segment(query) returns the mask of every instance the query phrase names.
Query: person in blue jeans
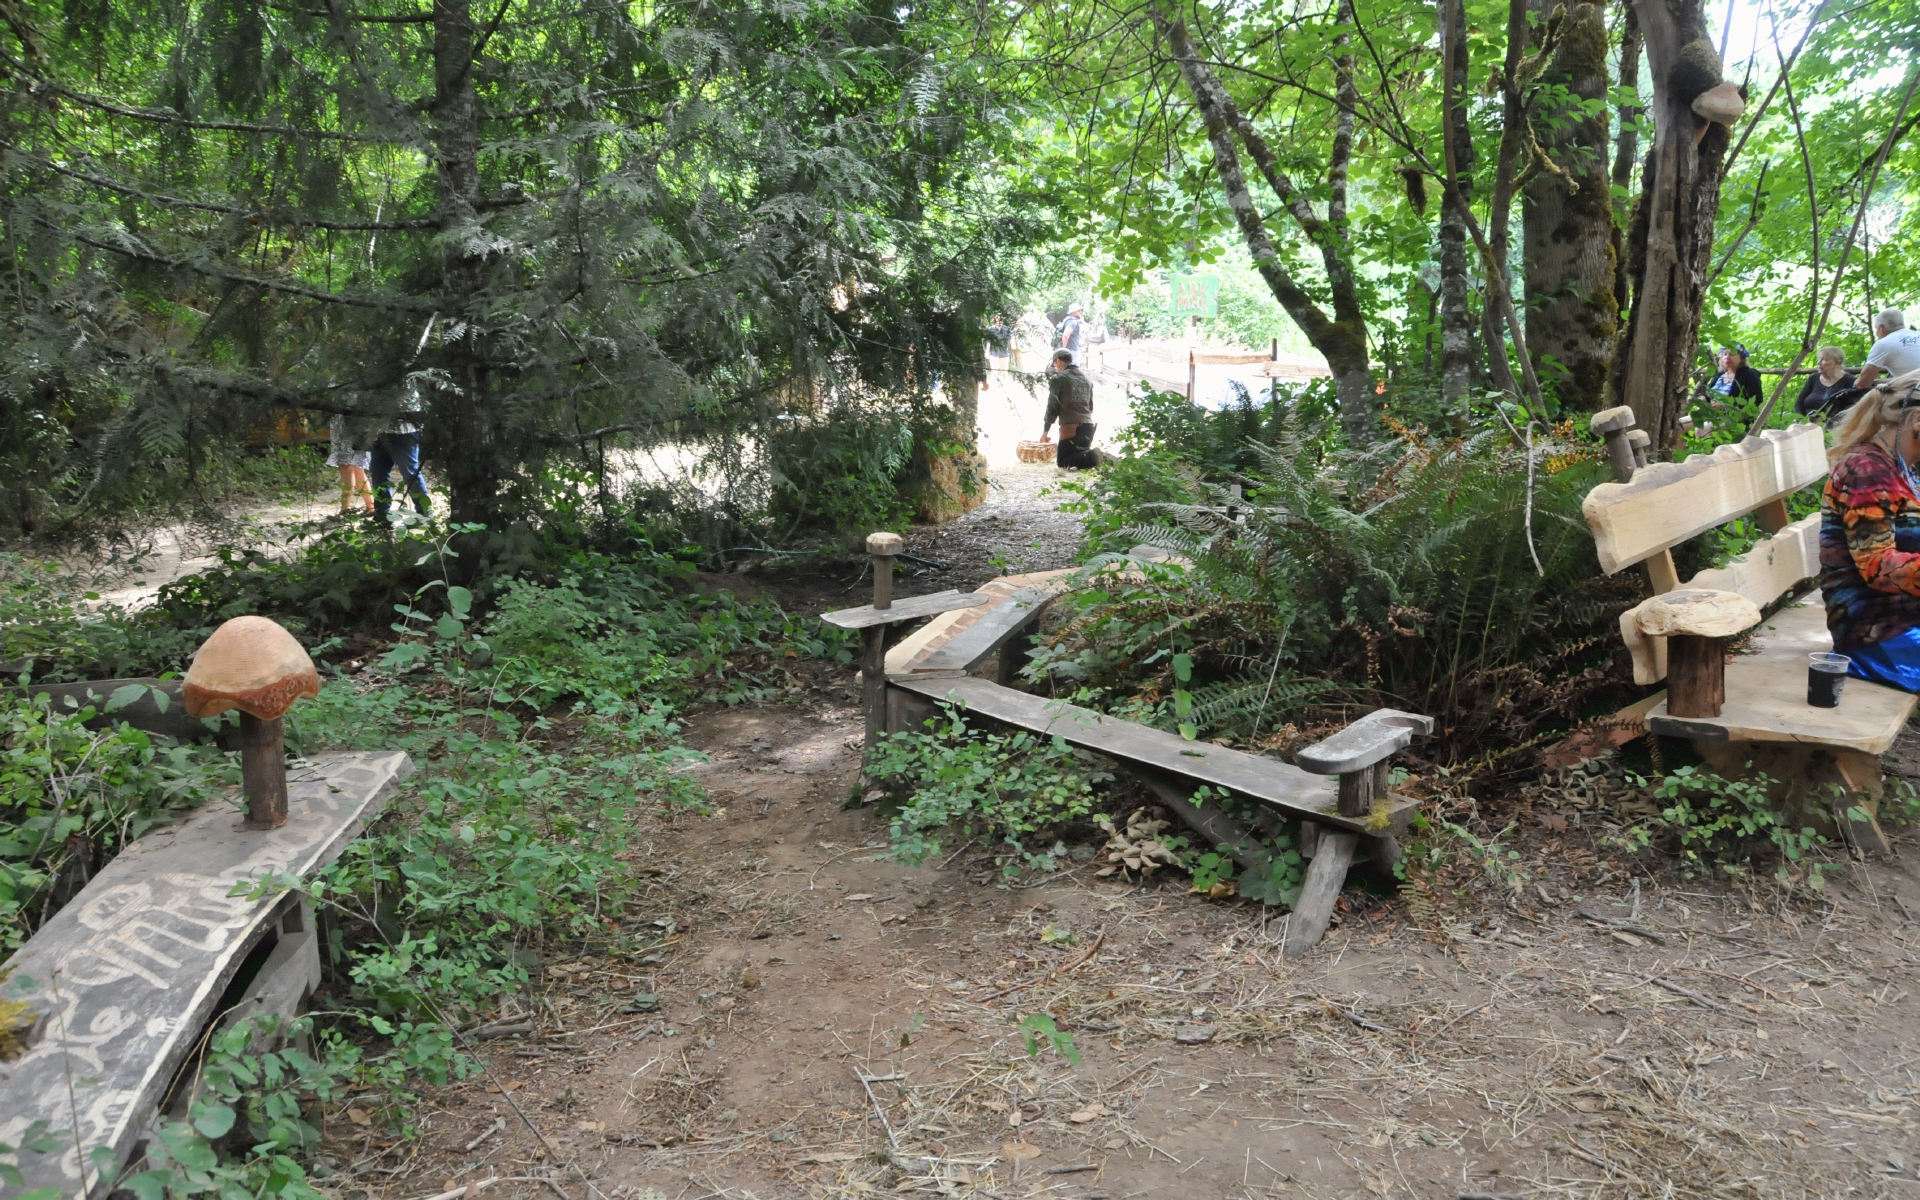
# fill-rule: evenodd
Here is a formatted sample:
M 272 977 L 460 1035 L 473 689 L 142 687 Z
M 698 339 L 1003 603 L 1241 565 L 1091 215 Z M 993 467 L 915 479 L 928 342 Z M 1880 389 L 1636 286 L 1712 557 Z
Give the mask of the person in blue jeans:
M 401 418 L 387 431 L 375 438 L 371 451 L 370 475 L 373 483 L 375 518 L 385 521 L 390 509 L 392 500 L 390 475 L 396 466 L 401 473 L 403 484 L 412 497 L 416 511 L 425 514 L 430 510 L 430 500 L 420 464 L 420 441 L 418 425 L 411 419 L 421 413 L 422 403 L 417 385 L 410 380 L 402 391 Z

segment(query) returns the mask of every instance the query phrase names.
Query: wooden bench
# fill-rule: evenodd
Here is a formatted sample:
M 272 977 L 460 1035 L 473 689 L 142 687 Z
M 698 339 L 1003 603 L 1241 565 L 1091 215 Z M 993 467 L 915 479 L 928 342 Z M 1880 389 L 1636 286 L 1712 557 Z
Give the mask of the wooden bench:
M 1737 594 L 1770 613 L 1724 668 L 1724 704 L 1715 716 L 1675 716 L 1665 694 L 1645 710 L 1644 725 L 1652 733 L 1690 739 L 1703 759 L 1724 775 L 1738 775 L 1750 768 L 1781 781 L 1790 795 L 1809 796 L 1833 783 L 1858 796 L 1871 815 L 1883 782 L 1878 756 L 1890 748 L 1920 699 L 1906 692 L 1857 679 L 1848 679 L 1838 708 L 1820 709 L 1807 703 L 1808 653 L 1833 649 L 1819 593 L 1801 594 L 1818 575 L 1819 514 L 1789 522 L 1785 498 L 1826 477 L 1825 433 L 1811 423 L 1770 431 L 1680 462 L 1640 465 L 1631 453 L 1632 411 L 1620 407 L 1595 415 L 1592 426 L 1607 438 L 1617 481 L 1593 488 L 1583 505 L 1603 571 L 1609 574 L 1644 563 L 1657 596 L 1680 587 L 1671 560 L 1670 547 L 1750 513 L 1769 535 L 1725 567 L 1699 572 L 1684 587 Z M 1620 615 L 1621 635 L 1632 656 L 1635 682 L 1650 686 L 1669 678 L 1668 638 L 1647 636 L 1640 628 L 1651 599 Z M 1846 829 L 1859 846 L 1885 850 L 1886 840 L 1871 817 Z
M 880 733 L 918 729 L 941 702 L 961 707 L 970 714 L 1051 737 L 1118 759 L 1142 779 L 1161 802 L 1209 842 L 1232 855 L 1244 871 L 1267 878 L 1276 864 L 1261 838 L 1219 810 L 1196 805 L 1190 800 L 1196 783 L 1218 788 L 1261 806 L 1260 832 L 1276 834 L 1283 818 L 1302 821 L 1302 852 L 1311 862 L 1288 924 L 1284 951 L 1293 958 L 1306 953 L 1322 938 L 1351 864 L 1369 857 L 1390 865 L 1401 857 L 1397 839 L 1414 817 L 1418 802 L 1387 792 L 1389 757 L 1432 728 L 1432 718 L 1382 709 L 1301 754 L 1299 765 L 1198 741 L 1008 687 L 1018 663 L 1006 650 L 1026 633 L 1075 572 L 1064 570 L 997 579 L 981 587 L 970 605 L 955 593 L 933 620 L 886 654 L 884 679 L 866 676 L 881 686 L 882 720 L 868 723 L 868 750 Z M 877 595 L 875 605 L 824 614 L 822 619 L 842 627 L 872 629 L 887 610 Z M 999 654 L 997 681 L 967 674 Z M 903 600 L 895 620 L 916 619 Z M 891 568 L 876 555 L 876 579 Z M 875 534 L 868 546 L 896 546 Z M 876 656 L 870 639 L 867 662 Z
M 21 1148 L 7 1158 L 21 1171 L 27 1189 L 52 1188 L 62 1198 L 104 1196 L 110 1184 L 91 1157 L 104 1148 L 115 1170 L 136 1159 L 156 1117 L 184 1096 L 180 1075 L 197 1058 L 210 1023 L 223 1027 L 261 1013 L 292 1016 L 318 981 L 318 943 L 310 912 L 297 898 L 276 887 L 257 897 L 230 894 L 237 884 L 307 876 L 332 862 L 383 808 L 395 785 L 413 769 L 403 752 L 323 753 L 290 773 L 288 823 L 266 832 L 241 829 L 243 815 L 225 800 L 207 805 L 179 825 L 153 831 L 120 853 L 13 956 L 6 996 L 27 1001 L 35 1011 L 24 1054 L 0 1064 L 0 1143 L 19 1147 L 30 1128 L 57 1134 L 58 1149 L 44 1154 Z

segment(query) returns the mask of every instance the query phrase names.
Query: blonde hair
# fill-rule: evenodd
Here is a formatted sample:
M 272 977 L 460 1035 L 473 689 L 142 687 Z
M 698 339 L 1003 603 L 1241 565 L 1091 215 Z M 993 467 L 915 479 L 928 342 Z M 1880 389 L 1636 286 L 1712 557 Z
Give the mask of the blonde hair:
M 1900 426 L 1911 410 L 1908 402 L 1920 380 L 1920 370 L 1891 380 L 1869 392 L 1848 410 L 1834 430 L 1828 457 L 1830 468 L 1837 466 L 1848 454 L 1875 438 L 1884 428 Z

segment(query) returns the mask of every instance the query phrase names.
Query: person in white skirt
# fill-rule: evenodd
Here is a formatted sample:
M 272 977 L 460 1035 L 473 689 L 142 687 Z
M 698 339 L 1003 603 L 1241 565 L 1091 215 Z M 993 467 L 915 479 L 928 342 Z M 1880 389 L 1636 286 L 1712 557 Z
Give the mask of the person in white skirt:
M 356 446 L 351 424 L 343 414 L 334 414 L 330 422 L 331 451 L 326 463 L 339 469 L 341 489 L 341 512 L 352 512 L 354 499 L 360 499 L 366 512 L 371 512 L 375 506 L 368 473 L 372 451 Z

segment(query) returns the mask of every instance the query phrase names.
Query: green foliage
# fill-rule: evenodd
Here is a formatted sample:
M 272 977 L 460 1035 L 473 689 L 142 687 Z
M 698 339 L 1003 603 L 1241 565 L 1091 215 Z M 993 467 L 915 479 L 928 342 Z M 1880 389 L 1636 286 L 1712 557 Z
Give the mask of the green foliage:
M 914 444 L 912 414 L 895 407 L 838 405 L 817 416 L 801 414 L 775 430 L 767 443 L 773 493 L 770 508 L 774 539 L 782 542 L 803 530 L 845 531 L 895 528 L 913 516 L 902 491 Z
M 53 561 L 36 562 L 15 554 L 0 553 L 0 661 L 10 684 L 17 673 L 27 673 L 33 682 L 57 682 L 93 678 L 116 678 L 181 670 L 209 629 L 192 623 L 184 627 L 153 614 L 132 614 L 101 603 L 89 579 Z
M 94 731 L 83 724 L 98 715 L 93 704 L 66 710 L 53 709 L 48 698 L 0 687 L 0 956 L 11 953 L 105 861 L 156 825 L 179 818 L 237 780 L 237 772 L 217 751 L 178 745 L 119 723 Z M 108 714 L 138 697 L 137 688 L 104 700 L 98 708 Z
M 942 834 L 951 829 L 964 836 L 995 837 L 1011 850 L 1003 869 L 1009 877 L 1023 869 L 1050 870 L 1060 849 L 1048 836 L 1064 824 L 1091 816 L 1098 800 L 1097 786 L 1112 776 L 1095 766 L 1086 752 L 1072 749 L 1061 738 L 1042 738 L 1023 731 L 1002 736 L 971 729 L 959 708 L 945 705 L 942 719 L 928 722 L 927 732 L 907 731 L 884 736 L 867 762 L 870 775 L 909 792 L 889 826 L 895 859 L 916 865 L 939 853 Z
M 1805 861 L 1825 848 L 1829 840 L 1810 826 L 1796 825 L 1768 793 L 1777 783 L 1762 773 L 1735 781 L 1699 767 L 1679 767 L 1650 786 L 1654 802 L 1664 804 L 1658 825 L 1675 839 L 1683 858 L 1694 873 L 1704 874 L 1717 870 L 1732 874 L 1748 874 L 1758 857 L 1776 856 L 1776 878 L 1784 884 L 1803 877 L 1810 888 L 1821 889 L 1835 864 Z
M 1046 1013 L 1035 1013 L 1020 1021 L 1020 1028 L 1025 1031 L 1026 1050 L 1031 1057 L 1038 1057 L 1043 1049 L 1051 1048 L 1076 1069 L 1080 1066 L 1080 1057 L 1076 1043 L 1071 1034 L 1060 1029 L 1054 1018 Z
M 1095 576 L 1068 600 L 1069 623 L 1035 656 L 1028 675 L 1170 729 L 1186 723 L 1200 733 L 1252 740 L 1313 705 L 1383 703 L 1436 716 L 1457 756 L 1509 749 L 1539 730 L 1580 720 L 1605 678 L 1584 671 L 1603 662 L 1612 618 L 1634 585 L 1599 576 L 1579 502 L 1599 478 L 1596 465 L 1581 461 L 1554 473 L 1536 465 L 1531 526 L 1543 573 L 1528 554 L 1526 464 L 1497 431 L 1459 442 L 1407 436 L 1361 455 L 1326 452 L 1312 431 L 1283 429 L 1272 444 L 1248 443 L 1254 462 L 1243 497 L 1200 481 L 1201 470 L 1166 440 L 1136 454 L 1080 493 L 1089 514 L 1091 565 L 1105 564 L 1134 543 L 1155 546 L 1188 561 Z M 1185 488 L 1182 500 L 1142 499 L 1123 490 L 1136 482 L 1154 491 Z M 1179 655 L 1192 661 L 1190 681 L 1180 680 Z M 1139 514 L 1138 523 L 1118 525 L 1115 514 Z M 1191 693 L 1184 719 L 1176 690 Z M 1149 467 L 1128 465 L 1143 456 L 1162 459 Z M 1234 522 L 1221 511 L 1231 503 L 1242 510 Z

